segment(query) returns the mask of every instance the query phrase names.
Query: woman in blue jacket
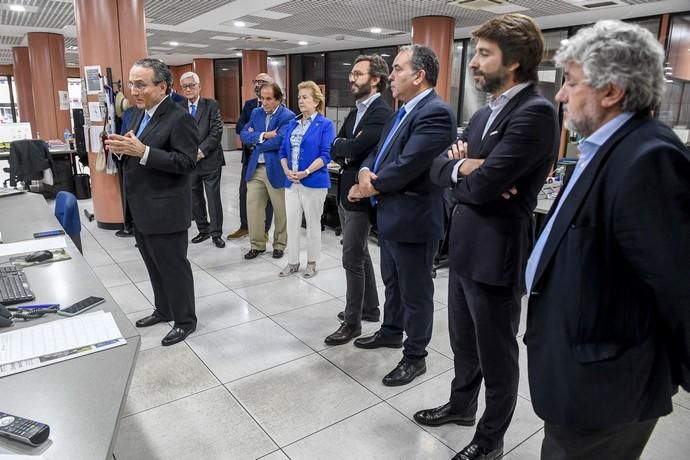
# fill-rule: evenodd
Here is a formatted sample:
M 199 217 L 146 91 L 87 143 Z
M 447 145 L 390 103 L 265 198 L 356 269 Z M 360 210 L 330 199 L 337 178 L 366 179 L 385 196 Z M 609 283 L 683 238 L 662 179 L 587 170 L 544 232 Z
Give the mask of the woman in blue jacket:
M 288 243 L 287 241 L 288 264 L 278 275 L 284 277 L 297 272 L 300 265 L 299 258 L 301 225 L 303 212 L 306 222 L 307 246 L 307 266 L 303 276 L 308 279 L 316 275 L 316 262 L 320 255 L 321 245 L 321 218 L 324 203 L 330 184 L 327 166 L 330 161 L 330 148 L 335 136 L 334 124 L 318 112 L 324 111 L 325 99 L 318 85 L 312 81 L 303 81 L 298 86 L 298 103 L 301 114 L 301 120 L 296 119 L 290 122 L 279 152 L 280 160 L 286 176 L 285 205 L 286 203 Z

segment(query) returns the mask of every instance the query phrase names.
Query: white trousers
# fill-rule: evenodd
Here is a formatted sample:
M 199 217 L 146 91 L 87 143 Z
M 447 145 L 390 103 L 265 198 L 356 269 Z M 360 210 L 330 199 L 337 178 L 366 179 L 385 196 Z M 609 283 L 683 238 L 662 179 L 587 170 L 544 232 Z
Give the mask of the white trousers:
M 311 188 L 298 184 L 293 183 L 290 187 L 285 189 L 285 200 L 287 219 L 287 227 L 288 239 L 287 244 L 288 262 L 293 265 L 299 263 L 301 227 L 303 212 L 306 222 L 307 262 L 315 262 L 320 258 L 321 242 L 321 218 L 328 188 Z

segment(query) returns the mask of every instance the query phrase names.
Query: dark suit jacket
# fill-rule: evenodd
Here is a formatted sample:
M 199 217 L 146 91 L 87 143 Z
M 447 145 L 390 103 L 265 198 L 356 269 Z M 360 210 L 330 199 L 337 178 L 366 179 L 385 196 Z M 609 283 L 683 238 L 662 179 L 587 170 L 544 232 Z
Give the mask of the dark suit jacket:
M 204 158 L 198 161 L 196 168 L 200 173 L 214 171 L 225 165 L 225 161 L 221 144 L 223 125 L 218 102 L 216 100 L 200 97 L 197 106 L 195 118 L 200 141 L 198 148 L 204 153 Z M 186 99 L 178 103 L 188 112 L 188 102 Z
M 137 230 L 144 234 L 163 234 L 184 231 L 191 225 L 191 188 L 190 173 L 195 169 L 197 149 L 199 138 L 194 120 L 186 110 L 166 97 L 157 108 L 153 116 L 139 138 L 150 150 L 146 165 L 141 165 L 139 157 L 123 156 L 123 186 L 128 206 Z M 144 111 L 137 109 L 131 119 L 130 129 L 136 133 L 144 115 Z
M 451 108 L 433 91 L 420 101 L 401 123 L 387 147 L 380 161 L 374 186 L 379 192 L 377 210 L 377 222 L 379 237 L 393 241 L 410 242 L 426 242 L 432 240 L 441 240 L 443 236 L 443 206 L 442 189 L 430 182 L 429 171 L 432 162 L 440 153 L 445 151 L 455 138 L 456 128 L 456 118 Z M 373 171 L 376 154 L 382 146 L 395 121 L 395 117 L 391 116 L 381 134 L 379 144 L 374 152 L 363 162 L 362 167 L 366 167 Z
M 370 200 L 362 200 L 355 202 L 350 202 L 347 198 L 349 190 L 356 181 L 358 173 L 363 161 L 374 151 L 379 141 L 382 129 L 392 113 L 391 107 L 380 96 L 371 103 L 353 133 L 353 127 L 356 120 L 357 108 L 352 109 L 347 116 L 331 148 L 331 158 L 341 165 L 341 172 L 338 190 L 340 201 L 345 209 L 353 211 L 368 211 Z
M 527 332 L 524 339 L 528 349 L 530 390 L 535 411 L 545 421 L 576 429 L 600 429 L 662 416 L 672 411 L 671 397 L 680 383 L 690 391 L 690 183 L 690 155 L 671 129 L 643 114 L 638 114 L 619 129 L 599 150 L 570 192 L 555 221 L 537 267 L 529 301 Z
M 235 130 L 237 135 L 240 135 L 243 128 L 249 122 L 251 115 L 252 111 L 259 106 L 259 98 L 252 98 L 254 99 L 247 100 L 242 108 L 240 116 L 236 124 Z M 244 145 L 242 147 L 242 163 L 246 163 L 251 155 L 251 149 Z
M 249 181 L 255 172 L 259 154 L 263 154 L 266 167 L 266 173 L 271 184 L 275 188 L 282 188 L 286 179 L 278 154 L 279 149 L 286 132 L 288 124 L 295 117 L 294 113 L 283 105 L 279 105 L 270 120 L 269 127 L 265 126 L 266 114 L 264 108 L 258 107 L 253 111 L 250 119 L 241 132 L 242 144 L 253 147 L 247 166 L 245 180 Z M 278 136 L 258 144 L 261 132 L 277 130 Z
M 475 113 L 460 138 L 468 144 L 469 157 L 485 159 L 483 165 L 453 186 L 451 182 L 451 172 L 457 160 L 449 160 L 445 152 L 435 160 L 432 169 L 432 179 L 438 185 L 452 188 L 453 199 L 458 203 L 451 216 L 450 245 L 450 261 L 454 271 L 466 278 L 492 285 L 518 288 L 524 286 L 524 272 L 533 242 L 532 212 L 536 206 L 538 193 L 556 159 L 559 143 L 559 132 L 556 112 L 550 102 L 538 94 L 534 86 L 528 86 L 513 97 L 494 120 L 483 140 L 482 134 L 491 112 L 488 105 Z M 514 186 L 518 190 L 518 194 L 507 200 L 500 195 Z

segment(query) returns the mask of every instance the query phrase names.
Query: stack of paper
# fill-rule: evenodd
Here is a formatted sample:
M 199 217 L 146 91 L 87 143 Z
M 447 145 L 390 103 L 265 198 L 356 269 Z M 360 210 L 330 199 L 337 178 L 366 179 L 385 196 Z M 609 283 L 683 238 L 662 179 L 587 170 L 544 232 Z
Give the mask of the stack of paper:
M 98 311 L 86 315 L 53 321 L 35 326 L 7 332 L 0 334 L 0 378 L 27 370 L 70 359 L 122 345 L 126 343 L 110 312 Z

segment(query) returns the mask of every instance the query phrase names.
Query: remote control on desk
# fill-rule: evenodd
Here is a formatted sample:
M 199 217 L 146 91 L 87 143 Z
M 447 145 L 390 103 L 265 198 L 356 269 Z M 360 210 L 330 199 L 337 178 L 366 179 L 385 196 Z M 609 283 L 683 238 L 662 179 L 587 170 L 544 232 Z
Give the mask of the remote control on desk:
M 0 436 L 15 440 L 33 446 L 38 446 L 48 439 L 50 432 L 49 425 L 0 412 Z

